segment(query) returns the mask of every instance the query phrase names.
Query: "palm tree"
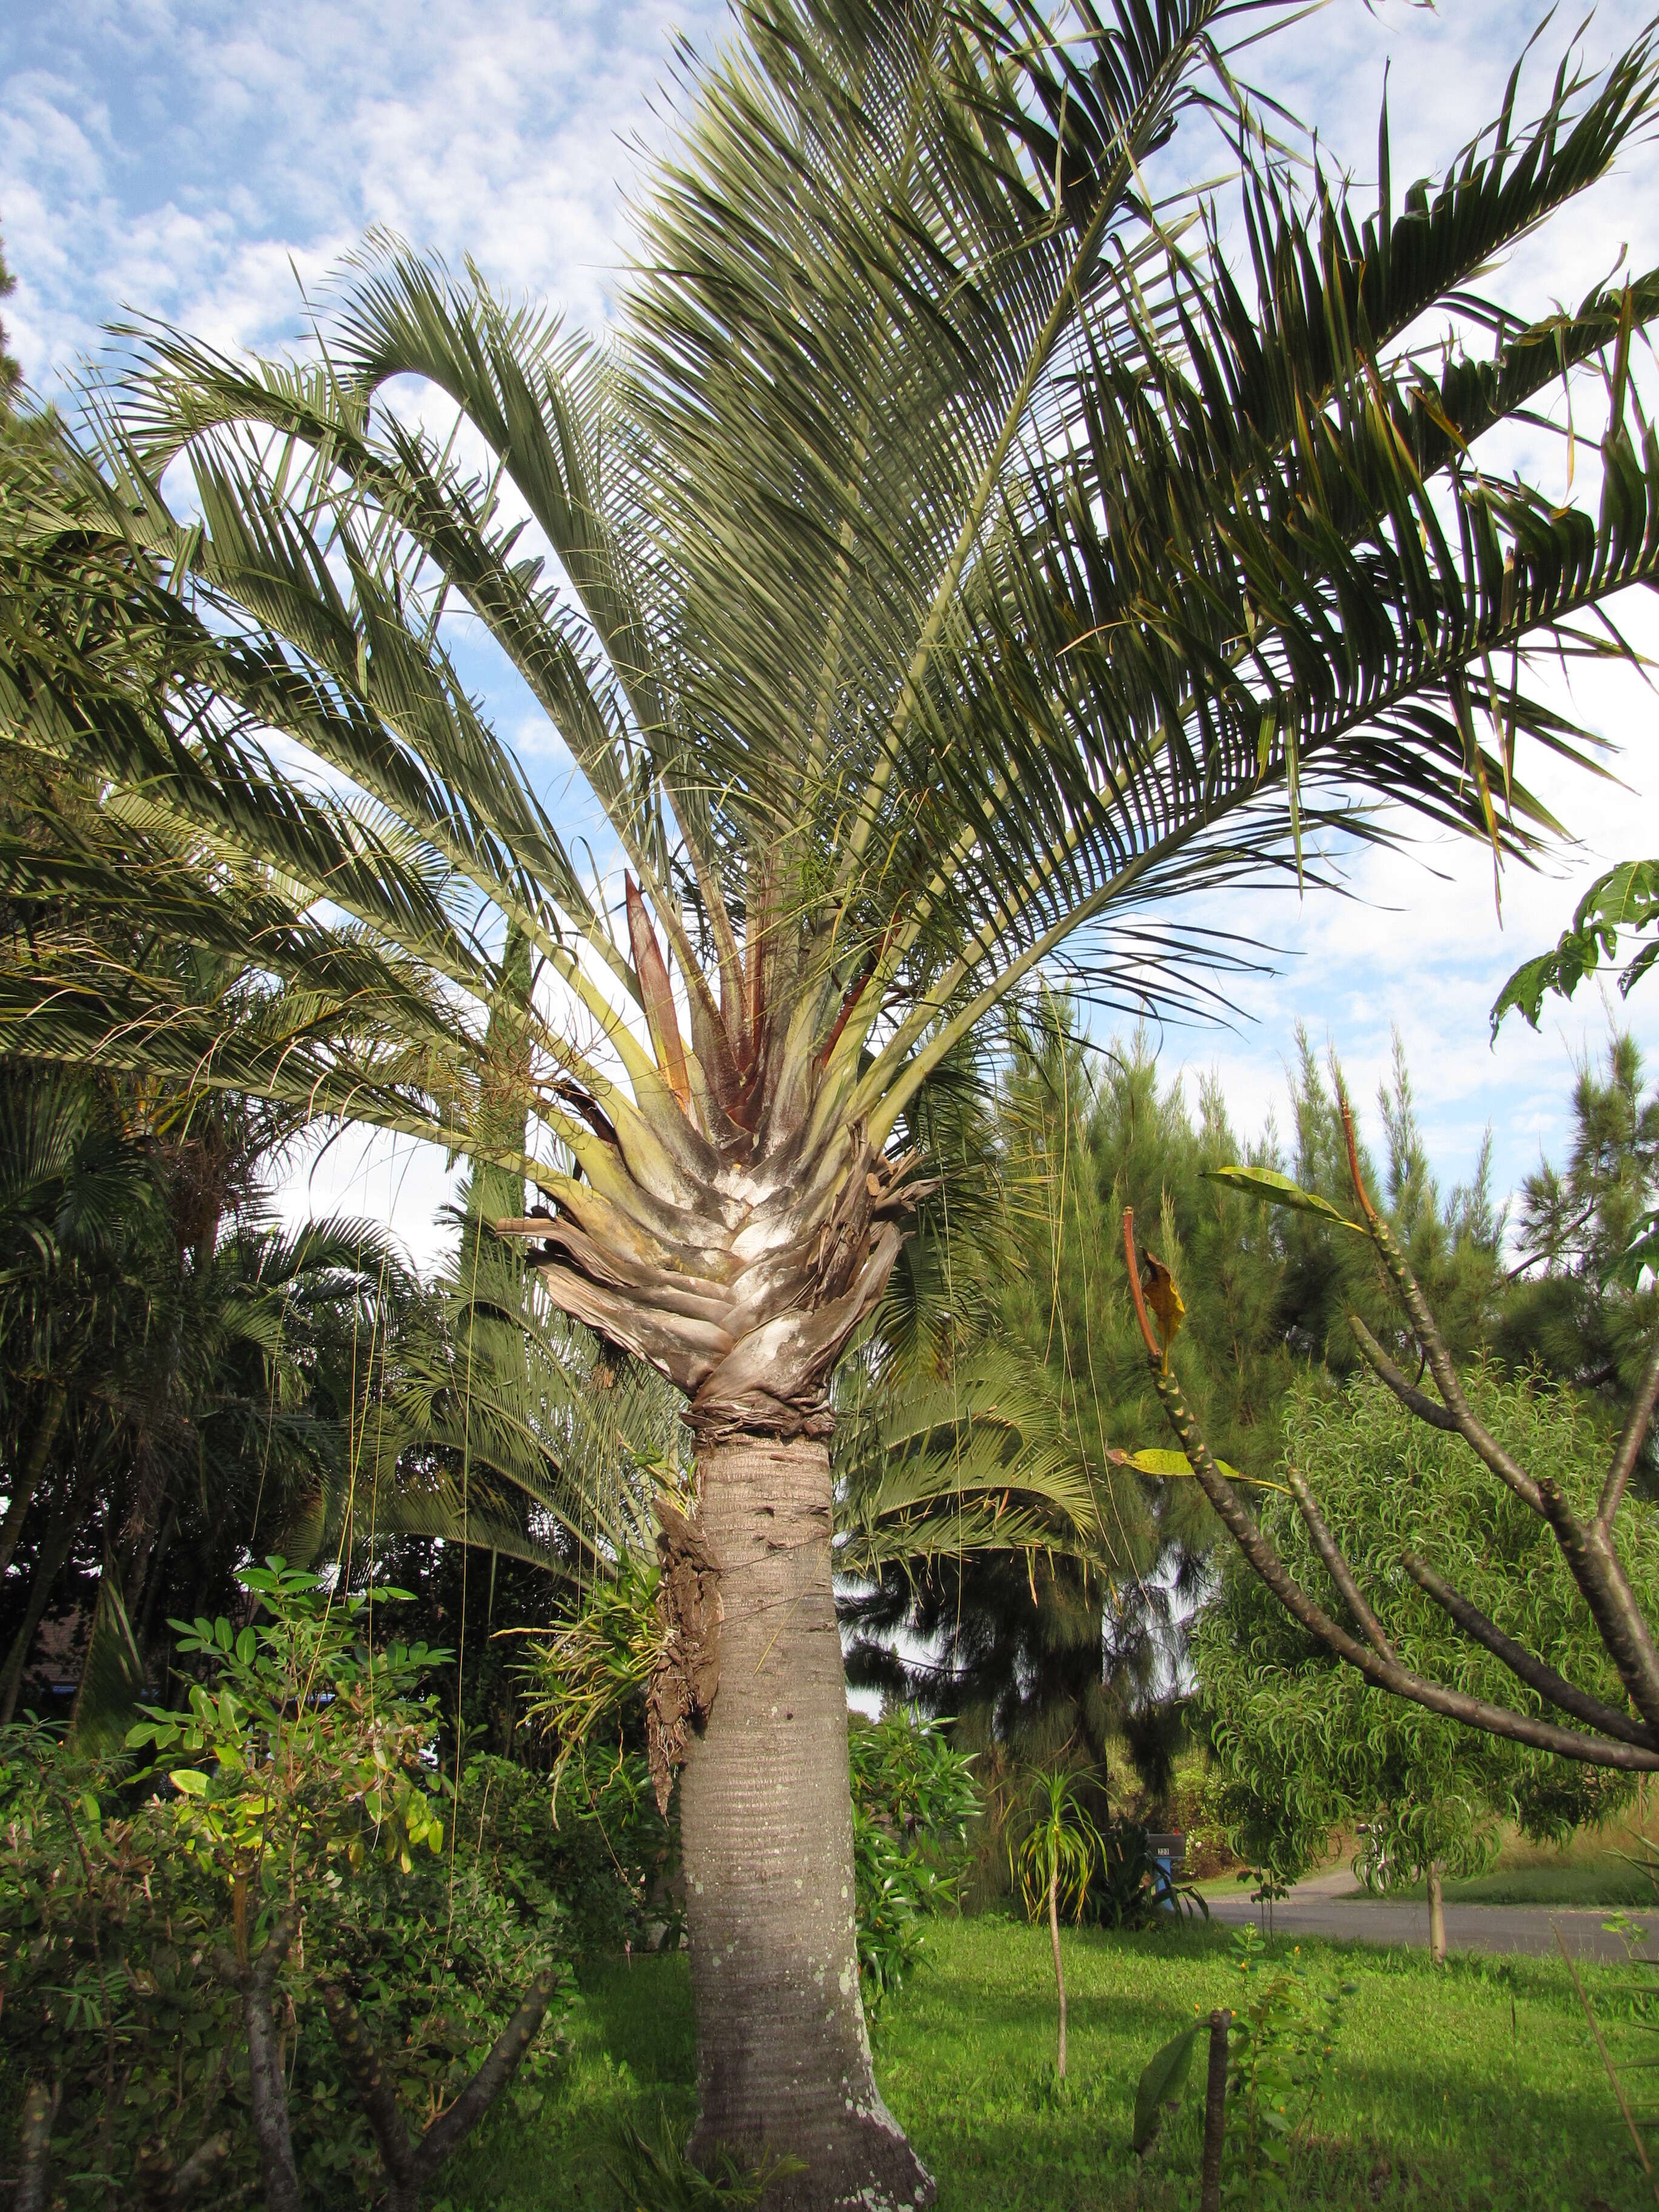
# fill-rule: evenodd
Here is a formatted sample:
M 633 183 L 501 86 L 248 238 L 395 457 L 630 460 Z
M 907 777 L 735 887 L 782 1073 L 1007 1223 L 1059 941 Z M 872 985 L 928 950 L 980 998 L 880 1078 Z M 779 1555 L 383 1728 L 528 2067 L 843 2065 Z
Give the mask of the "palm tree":
M 1531 319 L 1475 289 L 1492 261 L 1639 143 L 1656 86 L 1645 39 L 1595 79 L 1564 67 L 1533 126 L 1504 110 L 1436 184 L 1381 193 L 1369 213 L 1243 86 L 1246 46 L 1299 10 L 1267 0 L 1081 0 L 1057 28 L 1030 0 L 743 0 L 726 58 L 684 68 L 681 130 L 639 210 L 639 251 L 607 345 L 380 237 L 349 267 L 301 356 L 250 362 L 149 329 L 125 387 L 106 394 L 102 481 L 36 486 L 17 526 L 30 578 L 101 532 L 145 589 L 183 582 L 164 719 L 96 714 L 76 691 L 79 632 L 10 653 L 6 727 L 94 779 L 107 823 L 6 839 L 11 879 L 114 927 L 164 890 L 169 928 L 246 951 L 228 1022 L 137 965 L 101 959 L 99 928 L 43 927 L 0 975 L 0 1019 L 38 1055 L 121 1059 L 436 1139 L 538 1189 L 545 1218 L 514 1214 L 553 1303 L 674 1382 L 696 1443 L 701 1538 L 720 1575 L 720 1685 L 681 1784 L 702 2099 L 696 2141 L 799 2154 L 793 2203 L 913 2203 L 932 2186 L 876 2094 L 857 1992 L 842 1668 L 831 1586 L 830 1375 L 894 1267 L 923 1167 L 896 1139 L 918 1088 L 1012 988 L 1046 969 L 1117 1006 L 1203 1001 L 1228 951 L 1170 908 L 1200 887 L 1319 875 L 1327 836 L 1384 831 L 1355 801 L 1381 796 L 1522 854 L 1548 823 L 1515 771 L 1522 738 L 1582 757 L 1583 738 L 1529 688 L 1529 652 L 1601 649 L 1579 617 L 1659 569 L 1659 461 L 1632 385 L 1632 337 L 1659 310 L 1659 274 Z M 1607 379 L 1600 516 L 1479 465 L 1479 442 L 1567 378 Z M 584 790 L 562 834 L 448 658 L 456 612 L 504 653 Z M 1228 263 L 1221 202 L 1177 190 L 1176 126 L 1224 135 L 1243 264 Z M 175 514 L 161 486 L 179 462 L 192 504 Z M 1469 343 L 1431 354 L 1455 313 Z

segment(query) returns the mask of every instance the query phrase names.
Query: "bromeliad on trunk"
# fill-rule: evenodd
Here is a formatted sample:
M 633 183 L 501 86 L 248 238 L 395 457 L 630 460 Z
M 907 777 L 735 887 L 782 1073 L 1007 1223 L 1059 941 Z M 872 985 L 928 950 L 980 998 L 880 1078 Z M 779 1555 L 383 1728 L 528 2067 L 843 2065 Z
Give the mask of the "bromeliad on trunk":
M 1273 168 L 1239 58 L 1300 0 L 1077 0 L 1055 20 L 1029 0 L 746 0 L 725 59 L 686 67 L 679 134 L 639 206 L 638 253 L 604 345 L 379 235 L 343 272 L 309 350 L 258 362 L 147 328 L 125 382 L 100 394 L 96 465 L 5 468 L 0 546 L 18 608 L 103 545 L 165 634 L 166 696 L 116 715 L 87 708 L 85 629 L 19 621 L 0 635 L 5 733 L 85 780 L 88 805 L 3 839 L 4 882 L 33 919 L 0 974 L 4 1040 L 36 1057 L 103 1056 L 437 1140 L 504 1181 L 503 1225 L 528 1242 L 562 1310 L 672 1378 L 696 1435 L 696 1609 L 719 1613 L 719 1687 L 687 1668 L 682 1790 L 702 2110 L 696 2142 L 801 2159 L 777 2196 L 801 2207 L 923 2203 L 932 2185 L 877 2095 L 857 1991 L 843 1681 L 831 1583 L 830 1376 L 891 1267 L 926 1173 L 908 1126 L 916 1093 L 1010 989 L 1063 960 L 1097 1004 L 1196 1006 L 1237 951 L 1171 913 L 1178 894 L 1271 874 L 1310 881 L 1355 797 L 1382 795 L 1522 854 L 1547 823 L 1517 772 L 1516 744 L 1578 744 L 1528 673 L 1605 597 L 1659 575 L 1659 457 L 1632 391 L 1659 274 L 1536 313 L 1472 293 L 1516 241 L 1642 140 L 1656 86 L 1646 40 L 1594 80 L 1566 69 L 1529 126 L 1515 102 L 1435 185 L 1392 199 L 1385 129 L 1376 208 L 1327 175 L 1304 198 Z M 1579 374 L 1607 403 L 1599 516 L 1473 463 L 1480 439 Z M 560 826 L 447 658 L 457 615 L 504 656 L 583 793 Z M 163 913 L 169 939 L 244 955 L 221 1004 L 109 951 Z M 1208 178 L 1228 172 L 1248 265 L 1225 266 Z M 1490 344 L 1424 368 L 1449 316 Z M 193 505 L 175 515 L 161 488 L 188 477 Z

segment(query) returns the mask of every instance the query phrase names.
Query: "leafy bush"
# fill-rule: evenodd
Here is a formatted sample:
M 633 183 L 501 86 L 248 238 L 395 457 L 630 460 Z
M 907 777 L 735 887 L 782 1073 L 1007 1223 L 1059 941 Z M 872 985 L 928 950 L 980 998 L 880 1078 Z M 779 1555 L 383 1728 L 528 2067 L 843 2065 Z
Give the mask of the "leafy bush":
M 915 1721 L 897 1711 L 872 1724 L 855 1719 L 849 1730 L 859 1960 L 865 2002 L 872 2011 L 912 1969 L 925 1942 L 924 1919 L 957 1901 L 969 1857 L 969 1831 L 980 1802 L 971 1773 L 972 1758 L 951 1748 L 944 1726 L 937 1721 Z
M 1228 1837 L 1220 1800 L 1221 1774 L 1207 1755 L 1188 1755 L 1176 1761 L 1165 1807 L 1170 1827 L 1182 1833 L 1185 1847 L 1184 1872 L 1190 1880 L 1200 1881 L 1233 1870 L 1239 1862 Z
M 614 1747 L 606 1752 L 580 1748 L 568 1763 L 557 1794 L 557 1825 L 552 1819 L 550 1776 L 492 1754 L 467 1762 L 456 1818 L 479 1850 L 489 1853 L 503 1883 L 532 1881 L 556 1898 L 563 1913 L 563 1943 L 575 1958 L 595 1957 L 659 1943 L 678 1947 L 684 1921 L 677 1802 L 665 1818 L 658 1812 L 645 1756 Z
M 1227 2201 L 1255 2212 L 1289 2204 L 1288 2170 L 1297 2136 L 1308 2129 L 1327 2082 L 1345 2002 L 1357 1985 L 1314 1981 L 1297 1953 L 1278 1974 L 1264 1976 L 1265 1945 L 1257 1928 L 1247 1923 L 1233 1938 L 1234 1963 L 1245 1985 L 1230 2024 L 1221 2178 Z M 1151 2152 L 1166 2113 L 1176 2107 L 1192 2073 L 1194 2056 L 1210 2037 L 1210 2021 L 1201 2015 L 1158 2050 L 1139 2076 L 1131 2148 L 1141 2158 Z
M 210 1954 L 222 1915 L 199 1868 L 178 1850 L 172 1818 L 159 1804 L 129 1805 L 97 1768 L 66 1757 L 49 1732 L 32 1722 L 0 1731 L 0 1984 L 7 2032 L 0 2052 L 0 2093 L 8 2113 L 17 2115 L 32 2086 L 57 2103 L 50 2136 L 61 2165 L 78 2179 L 165 2184 L 183 2158 L 228 2122 L 237 2136 L 239 2008 L 234 1993 L 216 1976 Z
M 200 1621 L 182 1629 L 181 1650 L 204 1669 L 184 1712 L 152 1711 L 131 1740 L 155 1758 L 140 1774 L 72 1760 L 47 1732 L 32 1725 L 0 1736 L 0 1979 L 9 2034 L 0 2070 L 10 2109 L 56 2110 L 29 2156 L 74 2185 L 178 2197 L 185 2178 L 235 2191 L 257 2187 L 263 2163 L 250 2118 L 269 2108 L 273 2081 L 300 2123 L 289 2157 L 306 2196 L 339 2207 L 378 2195 L 384 2175 L 337 2023 L 346 2021 L 391 2090 L 405 2135 L 451 2110 L 530 1983 L 540 2024 L 550 1992 L 565 1986 L 563 1911 L 544 1875 L 516 1852 L 505 1792 L 453 1795 L 430 1760 L 434 1717 L 416 1680 L 430 1653 L 368 1644 L 366 1608 L 273 1563 L 247 1579 L 269 1611 L 258 1627 Z M 532 2041 L 509 2093 L 524 2111 L 557 2060 L 557 2028 Z
M 1230 2033 L 1223 2187 L 1249 2212 L 1290 2205 L 1288 2168 L 1297 2136 L 1308 2129 L 1327 2082 L 1345 2002 L 1357 1985 L 1315 1981 L 1296 1952 L 1280 1972 L 1267 1974 L 1264 1942 L 1255 1925 L 1248 1922 L 1233 1937 L 1234 1960 L 1243 1981 L 1242 2002 L 1235 2011 Z

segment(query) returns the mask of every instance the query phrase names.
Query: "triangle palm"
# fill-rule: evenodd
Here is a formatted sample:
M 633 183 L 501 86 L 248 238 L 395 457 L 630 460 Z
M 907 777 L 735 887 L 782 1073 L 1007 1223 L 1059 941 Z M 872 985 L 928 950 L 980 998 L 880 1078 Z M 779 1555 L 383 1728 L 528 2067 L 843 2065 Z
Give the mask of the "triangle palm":
M 1495 257 L 1605 172 L 1653 112 L 1654 56 L 1645 40 L 1593 82 L 1564 69 L 1533 127 L 1504 111 L 1437 184 L 1392 201 L 1384 130 L 1376 211 L 1319 171 L 1300 192 L 1227 58 L 1300 11 L 1250 0 L 1077 0 L 1063 37 L 1028 3 L 751 0 L 725 60 L 688 69 L 684 128 L 641 209 L 639 257 L 606 348 L 380 238 L 349 269 L 302 359 L 246 362 L 160 330 L 106 408 L 106 494 L 53 483 L 30 508 L 32 572 L 98 531 L 189 580 L 198 618 L 173 641 L 172 726 L 79 711 L 74 636 L 27 667 L 8 719 L 28 744 L 76 755 L 109 794 L 119 827 L 13 842 L 9 860 L 37 896 L 130 915 L 153 863 L 173 930 L 251 955 L 228 1025 L 67 927 L 0 981 L 5 1015 L 40 1055 L 103 1052 L 435 1139 L 540 1190 L 549 1218 L 521 1223 L 553 1303 L 657 1367 L 682 1391 L 697 1442 L 702 1522 L 722 1570 L 721 1686 L 683 1790 L 702 2100 L 700 2139 L 802 2152 L 798 2203 L 917 2202 L 930 2186 L 875 2094 L 856 1994 L 841 1669 L 830 1585 L 830 1373 L 894 1266 L 917 1168 L 891 1141 L 917 1089 L 1010 988 L 1057 958 L 1117 1004 L 1201 1000 L 1218 949 L 1171 913 L 1182 892 L 1311 869 L 1314 831 L 1382 832 L 1354 801 L 1382 797 L 1522 853 L 1548 821 L 1515 772 L 1518 739 L 1583 756 L 1583 738 L 1529 688 L 1528 650 L 1601 650 L 1578 618 L 1659 569 L 1659 457 L 1632 384 L 1632 337 L 1659 309 L 1659 273 L 1531 323 L 1473 290 Z M 1599 517 L 1482 472 L 1471 449 L 1582 367 L 1612 392 Z M 445 651 L 459 610 L 501 650 L 575 766 L 600 857 L 585 869 Z M 1230 270 L 1207 200 L 1156 200 L 1172 129 L 1210 117 L 1231 139 L 1248 267 Z M 185 455 L 199 519 L 173 514 L 160 485 Z M 1424 344 L 1455 313 L 1473 339 L 1432 366 Z M 454 420 L 441 438 L 406 403 L 410 379 Z

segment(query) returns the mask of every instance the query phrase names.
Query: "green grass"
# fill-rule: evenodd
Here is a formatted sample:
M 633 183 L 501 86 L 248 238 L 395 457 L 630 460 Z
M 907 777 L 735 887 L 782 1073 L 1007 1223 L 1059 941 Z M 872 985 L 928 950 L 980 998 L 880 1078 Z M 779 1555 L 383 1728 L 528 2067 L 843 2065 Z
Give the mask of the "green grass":
M 1444 1893 L 1448 1903 L 1570 1909 L 1641 1908 L 1659 1920 L 1659 1900 L 1653 1884 L 1632 1859 L 1659 1859 L 1659 1843 L 1646 1833 L 1644 1817 L 1580 1832 L 1563 1848 L 1530 1842 L 1514 1829 L 1505 1829 L 1497 1861 L 1486 1875 L 1473 1880 L 1447 1881 Z M 1249 1893 L 1236 1873 L 1210 1878 L 1196 1885 L 1206 1896 Z M 1390 1900 L 1423 1902 L 1425 1887 L 1420 1883 L 1386 1893 Z M 1353 1855 L 1351 1844 L 1340 1853 L 1328 1871 L 1351 1866 Z M 1338 1894 L 1358 1899 L 1370 1895 L 1356 1884 Z
M 1501 1864 L 1486 1875 L 1467 1881 L 1448 1881 L 1443 1887 L 1447 1903 L 1589 1909 L 1620 1906 L 1656 1913 L 1654 1887 L 1639 1871 L 1610 1857 L 1607 1859 L 1571 1859 L 1555 1865 L 1545 1863 L 1506 1868 Z M 1426 1893 L 1422 1884 L 1388 1893 L 1395 1900 L 1424 1901 Z
M 1057 2099 L 1053 2084 L 1054 1992 L 1046 1935 L 997 1916 L 939 1924 L 930 1935 L 931 1963 L 878 2022 L 874 2041 L 883 2093 L 939 2180 L 939 2212 L 1189 2212 L 1195 2204 L 1200 2124 L 1194 2093 L 1140 2174 L 1127 2148 L 1134 2082 L 1145 2059 L 1182 2024 L 1233 1995 L 1226 1935 L 1198 1926 L 1126 1937 L 1079 1930 L 1064 1936 L 1070 1998 L 1071 2094 Z M 1651 2203 L 1563 1968 L 1549 1960 L 1464 1958 L 1437 1972 L 1419 1953 L 1309 1943 L 1304 1958 L 1360 1985 L 1350 2005 L 1329 2092 L 1292 2178 L 1291 2203 L 1310 2212 L 1408 2207 L 1462 2212 L 1626 2212 Z M 562 2087 L 532 2120 L 503 2113 L 452 2168 L 434 2212 L 616 2212 L 616 2196 L 603 2172 L 604 2130 L 618 2116 L 691 2118 L 694 2068 L 689 1984 L 683 1954 L 605 1966 L 589 1977 Z M 1588 1968 L 1592 1992 L 1628 1978 Z

